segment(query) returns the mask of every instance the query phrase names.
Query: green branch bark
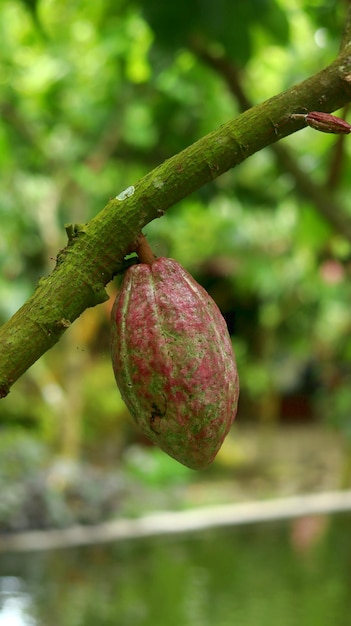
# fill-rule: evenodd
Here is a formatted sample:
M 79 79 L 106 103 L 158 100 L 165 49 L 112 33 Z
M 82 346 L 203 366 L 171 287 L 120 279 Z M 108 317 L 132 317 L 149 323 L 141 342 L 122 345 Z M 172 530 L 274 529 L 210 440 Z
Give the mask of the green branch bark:
M 344 40 L 340 55 L 331 65 L 312 77 L 282 93 L 246 111 L 163 163 L 134 184 L 134 193 L 121 200 L 114 198 L 98 215 L 85 225 L 76 225 L 70 229 L 68 245 L 58 255 L 55 268 L 49 276 L 41 279 L 33 295 L 8 322 L 0 328 L 0 397 L 5 397 L 13 384 L 34 362 L 57 342 L 70 324 L 87 308 L 102 302 L 108 298 L 104 287 L 123 266 L 123 258 L 145 225 L 164 214 L 167 209 L 202 186 L 240 163 L 253 154 L 302 128 L 303 121 L 291 119 L 290 114 L 312 110 L 331 112 L 338 109 L 351 100 L 351 45 Z

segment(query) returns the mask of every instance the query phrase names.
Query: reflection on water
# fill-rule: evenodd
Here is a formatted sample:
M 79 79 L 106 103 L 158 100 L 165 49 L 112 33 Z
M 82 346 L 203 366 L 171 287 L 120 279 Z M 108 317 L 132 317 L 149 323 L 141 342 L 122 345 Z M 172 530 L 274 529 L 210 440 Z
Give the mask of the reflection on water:
M 30 594 L 24 590 L 24 583 L 19 577 L 13 576 L 0 576 L 0 626 L 35 626 L 36 622 L 30 615 L 29 612 L 31 608 L 32 602 Z
M 349 626 L 351 622 L 351 515 L 339 515 L 329 519 L 325 517 L 308 518 L 287 522 L 218 529 L 184 536 L 161 537 L 88 547 L 29 554 L 3 554 L 0 559 L 0 626 L 267 626 Z

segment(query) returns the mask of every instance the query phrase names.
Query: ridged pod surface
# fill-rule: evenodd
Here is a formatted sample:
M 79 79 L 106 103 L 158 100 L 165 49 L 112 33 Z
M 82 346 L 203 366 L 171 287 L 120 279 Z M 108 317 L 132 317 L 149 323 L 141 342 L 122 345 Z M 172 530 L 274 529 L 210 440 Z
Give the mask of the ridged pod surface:
M 151 264 L 143 263 L 131 266 L 125 273 L 121 288 L 112 310 L 111 354 L 115 377 L 122 396 L 132 416 L 146 436 L 171 456 L 190 468 L 199 469 L 208 466 L 214 459 L 236 415 L 239 392 L 239 383 L 235 359 L 226 323 L 218 307 L 209 295 L 177 261 L 167 258 L 159 258 Z

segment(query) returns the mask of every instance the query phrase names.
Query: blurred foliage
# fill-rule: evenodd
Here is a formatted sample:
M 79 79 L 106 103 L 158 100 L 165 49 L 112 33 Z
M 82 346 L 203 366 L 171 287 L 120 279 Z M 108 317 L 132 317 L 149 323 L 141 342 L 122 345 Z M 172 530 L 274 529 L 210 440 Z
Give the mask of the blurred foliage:
M 58 250 L 65 245 L 64 222 L 87 222 L 116 194 L 166 159 L 241 111 L 222 76 L 197 56 L 198 45 L 217 56 L 229 59 L 246 96 L 255 104 L 316 72 L 337 55 L 344 18 L 344 3 L 316 0 L 249 0 L 235 3 L 229 0 L 162 3 L 151 0 L 116 1 L 2 0 L 0 7 L 0 160 L 2 176 L 0 182 L 0 323 L 8 319 L 31 293 L 39 277 L 52 271 Z M 282 399 L 307 394 L 318 416 L 350 435 L 349 386 L 351 373 L 350 302 L 351 245 L 342 232 L 336 232 L 320 214 L 319 207 L 301 192 L 292 173 L 267 148 L 191 196 L 145 229 L 157 255 L 174 256 L 210 291 L 225 315 L 236 349 L 242 389 L 240 419 L 276 420 L 285 415 Z M 65 338 L 32 368 L 1 403 L 0 427 L 4 431 L 12 425 L 30 430 L 55 451 L 72 457 L 80 455 L 113 463 L 130 443 L 135 443 L 140 436 L 129 419 L 115 385 L 109 361 L 109 303 L 86 312 L 66 334 Z M 307 129 L 281 142 L 304 173 L 339 203 L 350 197 L 350 142 Z M 116 291 L 112 284 L 111 300 Z

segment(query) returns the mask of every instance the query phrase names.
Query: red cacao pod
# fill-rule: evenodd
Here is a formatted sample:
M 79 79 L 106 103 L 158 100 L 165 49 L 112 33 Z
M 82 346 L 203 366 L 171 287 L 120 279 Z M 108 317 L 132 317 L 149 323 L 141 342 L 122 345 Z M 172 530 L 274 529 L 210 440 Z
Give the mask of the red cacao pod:
M 219 309 L 207 292 L 173 259 L 159 258 L 151 264 L 143 263 L 131 266 L 125 273 L 122 285 L 112 310 L 112 326 L 111 349 L 114 374 L 122 396 L 132 416 L 146 436 L 171 456 L 190 468 L 199 469 L 209 465 L 218 451 L 236 415 L 239 391 L 239 383 L 235 359 L 227 327 Z

